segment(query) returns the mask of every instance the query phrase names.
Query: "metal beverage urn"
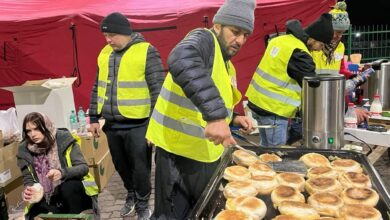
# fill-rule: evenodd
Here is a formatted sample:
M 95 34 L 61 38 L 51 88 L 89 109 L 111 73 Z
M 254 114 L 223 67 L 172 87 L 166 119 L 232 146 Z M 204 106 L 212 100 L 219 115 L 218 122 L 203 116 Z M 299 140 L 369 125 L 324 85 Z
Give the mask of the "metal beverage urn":
M 306 77 L 303 79 L 302 98 L 302 110 L 303 116 L 302 120 L 303 126 L 303 145 L 308 148 L 323 149 L 340 149 L 344 144 L 344 123 L 345 103 L 344 99 L 345 79 L 344 75 L 324 74 L 319 74 L 314 77 Z
M 372 66 L 376 71 L 376 72 L 373 76 L 369 77 L 367 83 L 366 82 L 367 92 L 366 98 L 370 99 L 370 103 L 371 103 L 375 94 L 379 94 L 381 103 L 384 110 L 390 110 L 390 86 L 389 88 L 390 82 L 390 63 L 387 59 L 383 59 L 381 60 L 373 61 Z

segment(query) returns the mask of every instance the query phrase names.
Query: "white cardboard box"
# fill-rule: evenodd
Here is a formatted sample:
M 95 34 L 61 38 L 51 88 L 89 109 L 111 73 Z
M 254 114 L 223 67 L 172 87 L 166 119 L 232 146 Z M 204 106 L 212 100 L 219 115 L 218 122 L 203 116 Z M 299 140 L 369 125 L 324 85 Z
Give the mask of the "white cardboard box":
M 77 79 L 75 77 L 68 78 L 48 79 L 42 80 L 26 81 L 22 86 L 2 87 L 2 89 L 13 92 L 13 94 L 18 120 L 18 125 L 22 128 L 23 119 L 29 112 L 40 112 L 45 114 L 54 122 L 56 127 L 60 128 L 64 127 L 69 128 L 69 118 L 71 111 L 75 109 L 72 87 L 73 82 Z

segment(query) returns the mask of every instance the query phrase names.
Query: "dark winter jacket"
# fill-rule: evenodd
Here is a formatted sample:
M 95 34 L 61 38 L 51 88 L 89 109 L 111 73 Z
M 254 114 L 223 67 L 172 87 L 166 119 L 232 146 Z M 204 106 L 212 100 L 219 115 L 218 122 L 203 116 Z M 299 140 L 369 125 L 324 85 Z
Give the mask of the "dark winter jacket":
M 132 45 L 145 41 L 144 37 L 139 33 L 134 32 L 131 36 L 132 40 L 122 51 L 113 51 L 110 56 L 109 61 L 109 67 L 108 80 L 112 81 L 107 85 L 106 94 L 108 98 L 104 103 L 101 114 L 97 114 L 97 100 L 98 74 L 99 70 L 97 70 L 96 78 L 91 95 L 91 99 L 89 108 L 90 122 L 95 124 L 101 116 L 106 120 L 106 124 L 114 128 L 126 128 L 136 126 L 145 125 L 149 118 L 141 119 L 133 119 L 127 118 L 121 115 L 118 109 L 117 100 L 117 80 L 119 65 L 123 55 Z M 164 68 L 161 61 L 160 55 L 156 48 L 150 45 L 147 52 L 147 55 L 145 71 L 145 79 L 149 89 L 151 100 L 151 112 L 152 112 L 163 83 L 165 76 Z
M 56 138 L 57 145 L 58 149 L 58 155 L 60 160 L 61 166 L 62 180 L 73 179 L 81 179 L 88 173 L 89 169 L 87 164 L 82 154 L 79 146 L 76 141 L 68 130 L 57 129 Z M 33 169 L 33 156 L 27 148 L 27 142 L 23 140 L 19 145 L 17 156 L 17 164 L 21 170 L 23 178 L 23 182 L 25 186 L 29 186 L 33 185 L 37 181 L 39 181 L 34 169 L 33 173 L 33 177 L 28 169 L 29 165 Z M 70 154 L 72 165 L 72 167 L 67 167 L 66 159 L 65 155 L 66 151 L 70 146 L 74 146 L 73 147 Z
M 316 76 L 315 68 L 315 64 L 310 54 L 299 49 L 295 49 L 289 61 L 288 60 L 287 72 L 290 77 L 296 80 L 299 85 L 302 86 L 302 82 L 304 77 L 309 76 Z M 306 45 L 309 37 L 305 32 L 301 26 L 300 22 L 297 20 L 291 20 L 286 23 L 286 33 L 291 34 L 295 37 L 301 41 Z M 275 114 L 264 110 L 249 102 L 247 106 L 257 114 L 264 116 L 270 116 Z
M 214 58 L 214 40 L 212 34 L 208 31 L 204 29 L 195 29 L 186 36 L 171 52 L 168 59 L 168 67 L 174 81 L 176 83 L 182 88 L 185 94 L 201 112 L 204 120 L 209 121 L 226 118 L 228 114 L 227 110 L 219 92 L 211 78 Z M 222 51 L 225 62 L 229 61 L 228 60 L 226 53 Z

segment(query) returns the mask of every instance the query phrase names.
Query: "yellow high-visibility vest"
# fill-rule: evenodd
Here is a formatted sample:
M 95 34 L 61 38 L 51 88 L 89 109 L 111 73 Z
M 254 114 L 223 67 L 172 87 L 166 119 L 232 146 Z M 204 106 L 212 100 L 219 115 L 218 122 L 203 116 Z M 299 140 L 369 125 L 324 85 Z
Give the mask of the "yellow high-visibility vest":
M 149 117 L 151 109 L 151 103 L 149 89 L 145 79 L 145 71 L 148 48 L 150 44 L 145 42 L 141 42 L 131 46 L 123 55 L 119 66 L 117 84 L 117 103 L 120 114 L 128 118 L 139 119 Z M 109 45 L 106 45 L 99 54 L 98 59 L 99 72 L 98 77 L 97 108 L 97 112 L 101 113 L 105 100 L 107 99 L 106 94 L 107 84 L 112 82 L 108 81 L 109 63 L 109 58 L 113 50 Z
M 202 114 L 194 104 L 185 95 L 181 87 L 174 82 L 170 73 L 168 73 L 159 96 L 154 110 L 151 117 L 146 136 L 146 138 L 158 146 L 171 153 L 202 162 L 213 162 L 219 159 L 223 152 L 224 148 L 221 144 L 217 145 L 205 138 L 204 133 L 204 128 L 207 122 L 202 119 Z M 213 67 L 211 77 L 222 98 L 229 114 L 225 121 L 229 124 L 232 119 L 233 111 L 234 106 L 240 101 L 241 95 L 235 84 L 235 69 L 230 61 L 225 64 L 218 41 L 215 35 L 211 31 L 214 41 L 214 56 Z
M 334 52 L 332 61 L 329 63 L 326 62 L 326 58 L 323 52 L 324 51 L 313 51 L 312 53 L 313 61 L 315 62 L 316 68 L 316 73 L 319 74 L 337 74 L 337 76 L 340 72 L 341 62 L 344 56 L 345 48 L 343 43 L 341 42 L 340 41 Z
M 304 43 L 290 34 L 281 36 L 277 37 L 271 40 L 254 74 L 246 93 L 248 100 L 260 108 L 267 111 L 283 117 L 290 118 L 294 117 L 297 109 L 301 104 L 301 88 L 295 79 L 290 78 L 287 72 L 288 63 L 295 49 L 299 49 L 311 55 Z

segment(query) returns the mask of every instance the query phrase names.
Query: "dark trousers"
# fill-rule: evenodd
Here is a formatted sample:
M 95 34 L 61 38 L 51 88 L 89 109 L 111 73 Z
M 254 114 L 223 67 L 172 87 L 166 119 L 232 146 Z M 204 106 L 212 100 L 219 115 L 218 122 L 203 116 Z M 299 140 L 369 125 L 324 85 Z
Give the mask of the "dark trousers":
M 50 202 L 48 205 L 44 197 L 40 202 L 33 205 L 30 210 L 28 219 L 34 219 L 34 217 L 40 214 L 50 212 L 54 213 L 73 214 L 77 214 L 83 211 L 88 209 L 92 209 L 92 199 L 85 192 L 85 190 L 81 180 L 68 180 L 60 184 L 57 189 L 57 193 L 50 198 Z
M 151 170 L 151 158 L 152 148 L 147 145 L 145 137 L 146 133 L 146 126 L 141 126 L 127 129 L 114 129 L 107 127 L 103 127 L 103 130 L 107 136 L 109 147 L 114 165 L 120 176 L 128 192 L 128 196 L 136 202 L 136 209 L 140 209 L 147 208 L 151 190 L 151 184 L 150 180 Z
M 217 167 L 219 160 L 211 163 L 206 163 L 193 160 L 170 153 L 161 148 L 156 147 L 156 164 L 155 187 L 155 207 L 152 219 L 187 219 L 192 208 L 198 200 L 203 191 Z
M 0 189 L 0 219 L 3 220 L 8 220 L 8 214 L 7 205 L 5 199 L 4 189 L 1 186 Z

